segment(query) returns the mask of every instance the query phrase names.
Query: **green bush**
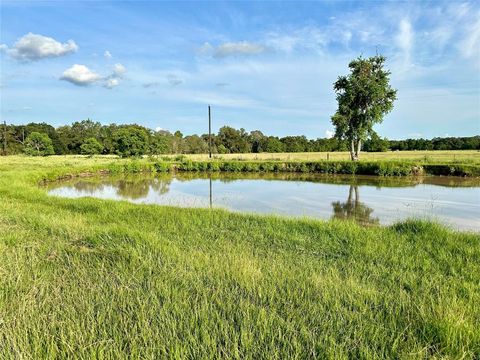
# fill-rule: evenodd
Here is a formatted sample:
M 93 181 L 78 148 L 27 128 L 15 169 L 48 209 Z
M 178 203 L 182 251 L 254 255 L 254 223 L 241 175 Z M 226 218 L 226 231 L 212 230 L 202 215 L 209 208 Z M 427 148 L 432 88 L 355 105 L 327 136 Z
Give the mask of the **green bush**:
M 279 171 L 278 168 L 277 163 L 267 162 L 263 163 L 259 163 L 258 166 L 260 171 L 268 172 Z
M 215 161 L 216 162 L 209 162 L 208 165 L 208 170 L 213 171 L 219 171 L 221 170 L 220 163 Z
M 224 161 L 222 170 L 224 171 L 233 172 L 239 172 L 243 171 L 244 167 L 244 163 L 238 162 L 225 162 Z
M 91 156 L 96 155 L 102 153 L 103 149 L 103 145 L 99 143 L 97 139 L 92 137 L 85 140 L 85 142 L 81 145 L 80 150 L 81 148 L 81 154 L 85 155 L 89 155 Z
M 246 162 L 245 164 L 244 162 L 244 167 L 243 171 L 250 172 L 255 172 L 264 171 L 260 169 L 260 164 L 256 162 Z
M 32 156 L 46 156 L 54 154 L 54 150 L 52 142 L 48 135 L 44 133 L 33 132 L 25 139 L 25 145 L 24 150 L 25 154 Z
M 149 172 L 153 172 L 155 169 L 153 165 L 148 163 L 144 163 L 137 161 L 130 161 L 124 164 L 124 172 L 128 173 L 132 173 Z
M 455 176 L 464 176 L 468 177 L 475 176 L 480 176 L 480 167 L 473 165 L 452 165 L 430 164 L 425 164 L 424 166 L 425 172 L 432 175 Z
M 187 160 L 187 157 L 184 155 L 178 155 L 174 157 L 174 160 L 179 162 L 183 162 Z
M 187 161 L 184 161 L 177 166 L 178 170 L 185 171 L 198 171 L 199 164 L 198 162 L 194 162 L 190 160 L 185 160 Z
M 156 172 L 166 172 L 170 171 L 171 167 L 171 164 L 167 162 L 157 162 L 153 165 Z
M 433 175 L 456 176 L 480 176 L 480 167 L 477 165 L 467 165 L 421 164 L 405 161 L 380 161 L 364 162 L 360 161 L 356 162 L 348 161 L 313 161 L 308 162 L 296 161 L 281 162 L 275 161 L 193 161 L 186 158 L 181 162 L 176 164 L 176 168 L 181 171 L 214 171 L 237 172 L 293 172 L 304 173 L 372 175 L 388 177 L 389 176 L 403 176 L 429 174 Z M 166 161 L 146 162 L 140 160 L 126 163 L 123 169 L 116 168 L 117 165 L 111 165 L 111 172 L 132 172 L 149 171 L 164 172 L 170 170 L 172 163 Z

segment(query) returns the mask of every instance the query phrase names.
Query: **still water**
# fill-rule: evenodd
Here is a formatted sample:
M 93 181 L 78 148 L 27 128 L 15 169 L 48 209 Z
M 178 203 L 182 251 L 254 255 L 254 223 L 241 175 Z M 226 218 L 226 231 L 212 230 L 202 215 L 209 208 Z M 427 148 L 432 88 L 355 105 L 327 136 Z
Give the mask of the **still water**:
M 422 218 L 433 219 L 457 229 L 480 231 L 480 180 L 442 177 L 429 177 L 413 179 L 341 176 L 330 176 L 311 174 L 205 174 L 180 173 L 174 175 L 168 174 L 157 176 L 146 175 L 115 177 L 85 178 L 51 184 L 49 188 L 50 195 L 74 198 L 90 196 L 105 199 L 126 200 L 134 203 L 168 205 L 186 207 L 216 207 L 239 211 L 295 216 L 302 216 L 325 219 L 352 219 L 364 225 L 389 224 L 408 218 Z

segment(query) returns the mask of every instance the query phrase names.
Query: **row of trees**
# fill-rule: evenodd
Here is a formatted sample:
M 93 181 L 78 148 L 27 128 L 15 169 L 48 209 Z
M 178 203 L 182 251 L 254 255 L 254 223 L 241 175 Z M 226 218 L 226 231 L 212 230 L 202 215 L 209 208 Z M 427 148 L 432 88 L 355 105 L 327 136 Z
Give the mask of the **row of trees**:
M 0 129 L 0 142 L 4 154 L 14 154 L 25 153 L 30 155 L 73 154 L 117 154 L 121 156 L 136 156 L 148 154 L 208 153 L 208 134 L 183 136 L 182 132 L 155 131 L 139 125 L 105 125 L 89 120 L 85 120 L 57 128 L 45 123 L 32 123 L 25 125 L 8 125 Z M 323 152 L 346 151 L 351 148 L 348 140 L 317 138 L 319 139 L 308 139 L 304 136 L 288 136 L 284 137 L 268 136 L 257 130 L 249 132 L 225 126 L 212 136 L 212 152 L 220 154 L 230 153 L 291 152 Z M 449 138 L 390 140 L 382 138 L 374 132 L 361 145 L 364 151 L 375 152 L 393 150 L 445 150 L 480 149 L 480 136 Z

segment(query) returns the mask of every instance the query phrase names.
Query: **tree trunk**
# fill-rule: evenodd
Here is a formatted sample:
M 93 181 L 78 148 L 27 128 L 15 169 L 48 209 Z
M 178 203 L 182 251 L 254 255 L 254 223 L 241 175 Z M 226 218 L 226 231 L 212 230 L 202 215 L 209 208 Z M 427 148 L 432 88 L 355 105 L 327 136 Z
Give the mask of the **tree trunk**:
M 356 159 L 354 160 L 359 160 L 359 156 L 361 149 L 361 140 L 359 139 L 357 143 L 357 146 L 355 156 Z
M 350 150 L 351 160 L 354 161 L 358 161 L 359 157 L 360 147 L 361 145 L 360 140 L 351 139 L 351 146 Z
M 354 188 L 353 190 L 353 185 L 350 185 L 349 192 L 349 194 L 347 202 L 349 204 L 353 203 L 352 202 L 353 194 Z
M 355 201 L 356 206 L 359 202 L 359 195 L 358 186 L 356 185 L 354 186 L 355 200 Z
M 350 150 L 351 160 L 353 161 L 357 160 L 355 158 L 355 144 L 354 139 L 351 139 L 351 146 Z

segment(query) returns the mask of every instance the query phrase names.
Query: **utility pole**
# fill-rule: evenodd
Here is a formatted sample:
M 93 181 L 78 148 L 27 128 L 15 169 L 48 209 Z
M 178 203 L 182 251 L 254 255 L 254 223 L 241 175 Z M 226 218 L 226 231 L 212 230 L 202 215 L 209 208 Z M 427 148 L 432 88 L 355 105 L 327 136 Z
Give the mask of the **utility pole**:
M 3 155 L 6 156 L 7 142 L 7 130 L 6 121 L 4 121 L 4 125 L 3 142 Z
M 208 110 L 209 128 L 209 158 L 213 157 L 212 156 L 212 152 L 211 148 L 212 146 L 211 129 L 211 108 L 209 104 L 208 106 Z
M 212 175 L 213 174 L 209 173 L 209 198 L 210 208 L 212 208 Z

